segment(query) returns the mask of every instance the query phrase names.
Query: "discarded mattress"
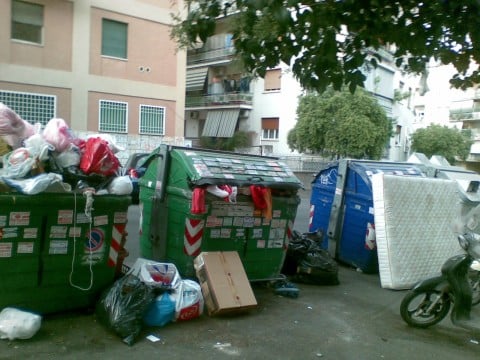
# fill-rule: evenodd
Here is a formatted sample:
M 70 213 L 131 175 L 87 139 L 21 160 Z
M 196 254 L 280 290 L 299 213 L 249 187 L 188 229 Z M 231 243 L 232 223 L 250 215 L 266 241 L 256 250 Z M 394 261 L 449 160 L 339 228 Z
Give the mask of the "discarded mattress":
M 382 288 L 399 289 L 408 289 L 420 280 L 440 273 L 441 266 L 448 257 L 462 252 L 454 232 L 454 224 L 459 218 L 461 207 L 461 203 L 456 182 L 451 180 L 413 177 L 402 177 L 383 174 L 373 174 L 372 179 L 372 188 L 376 237 L 380 279 Z

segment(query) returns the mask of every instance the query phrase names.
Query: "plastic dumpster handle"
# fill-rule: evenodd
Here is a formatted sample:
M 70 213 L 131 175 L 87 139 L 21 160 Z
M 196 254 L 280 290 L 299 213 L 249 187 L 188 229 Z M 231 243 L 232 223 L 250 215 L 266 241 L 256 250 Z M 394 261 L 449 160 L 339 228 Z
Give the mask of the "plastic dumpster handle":
M 252 177 L 248 178 L 249 181 L 254 182 L 262 182 L 265 180 L 261 177 L 257 176 L 258 177 Z

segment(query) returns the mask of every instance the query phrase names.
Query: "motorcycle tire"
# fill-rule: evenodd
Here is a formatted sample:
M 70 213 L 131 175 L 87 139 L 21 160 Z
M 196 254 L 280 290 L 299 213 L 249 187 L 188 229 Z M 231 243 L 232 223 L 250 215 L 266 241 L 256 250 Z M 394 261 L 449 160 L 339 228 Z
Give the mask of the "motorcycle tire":
M 472 269 L 470 269 L 468 275 L 470 284 L 472 291 L 472 305 L 476 305 L 480 303 L 480 272 L 476 270 Z
M 446 317 L 450 309 L 451 303 L 449 295 L 437 290 L 433 289 L 420 292 L 414 291 L 409 291 L 402 300 L 400 307 L 400 313 L 403 320 L 410 326 L 418 328 L 427 328 L 438 323 Z M 428 309 L 434 304 L 433 308 L 430 310 Z

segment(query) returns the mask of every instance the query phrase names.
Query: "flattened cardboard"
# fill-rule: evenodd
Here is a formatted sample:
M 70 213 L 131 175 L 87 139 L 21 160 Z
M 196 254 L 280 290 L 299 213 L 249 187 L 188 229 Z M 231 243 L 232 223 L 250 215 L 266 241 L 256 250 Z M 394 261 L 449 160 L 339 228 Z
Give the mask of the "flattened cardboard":
M 194 261 L 197 276 L 200 282 L 205 302 L 209 315 L 215 315 L 243 311 L 256 307 L 257 303 L 242 263 L 238 254 L 236 251 L 219 252 L 202 252 Z

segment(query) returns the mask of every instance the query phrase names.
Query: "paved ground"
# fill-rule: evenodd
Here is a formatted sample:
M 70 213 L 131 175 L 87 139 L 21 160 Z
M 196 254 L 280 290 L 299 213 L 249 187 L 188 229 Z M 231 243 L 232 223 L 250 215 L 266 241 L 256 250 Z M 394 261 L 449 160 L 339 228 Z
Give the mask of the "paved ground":
M 253 286 L 259 306 L 247 314 L 230 317 L 211 317 L 204 315 L 198 319 L 181 323 L 173 323 L 161 328 L 145 328 L 131 348 L 100 324 L 94 314 L 82 313 L 66 313 L 44 318 L 41 328 L 34 338 L 27 340 L 0 340 L 0 359 L 130 359 L 134 358 L 149 359 L 319 359 L 417 359 L 432 358 L 437 360 L 448 359 L 478 359 L 480 355 L 480 344 L 467 332 L 453 327 L 448 319 L 428 330 L 420 330 L 407 327 L 399 316 L 399 304 L 405 292 L 381 289 L 378 275 L 367 275 L 346 267 L 340 267 L 340 286 L 322 286 L 298 284 L 300 295 L 297 299 L 280 297 L 264 286 Z M 296 225 L 301 232 L 308 221 L 302 214 L 309 209 L 303 201 L 299 208 L 301 219 Z M 152 333 L 161 340 L 153 343 L 146 337 Z M 474 310 L 480 325 L 480 307 Z

